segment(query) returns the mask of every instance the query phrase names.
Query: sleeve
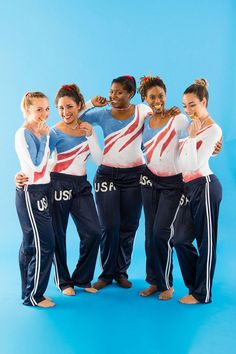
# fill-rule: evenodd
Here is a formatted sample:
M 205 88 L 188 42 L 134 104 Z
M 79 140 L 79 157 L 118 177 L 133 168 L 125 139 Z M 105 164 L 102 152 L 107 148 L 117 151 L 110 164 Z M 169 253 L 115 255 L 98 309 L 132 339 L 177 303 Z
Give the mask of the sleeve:
M 215 145 L 222 135 L 222 132 L 220 127 L 216 125 L 212 125 L 208 130 L 201 133 L 196 137 L 192 138 L 188 137 L 184 143 L 182 150 L 180 154 L 180 161 L 183 166 L 185 166 L 185 169 L 189 171 L 194 171 L 198 169 L 203 165 L 208 162 L 215 148 Z M 202 139 L 201 137 L 202 134 Z
M 152 109 L 148 106 L 145 104 L 139 104 L 138 106 L 141 110 L 143 118 L 144 119 L 145 119 L 150 115 L 148 114 L 152 113 Z
M 174 119 L 176 130 L 179 137 L 179 139 L 184 138 L 188 136 L 188 128 L 190 124 L 190 120 L 183 114 L 178 114 Z
M 84 113 L 80 118 L 81 121 L 91 123 L 89 124 L 101 126 L 101 118 L 103 114 L 103 110 L 99 109 L 101 110 L 93 110 L 89 112 Z
M 27 168 L 35 172 L 40 172 L 45 165 L 48 161 L 49 155 L 49 135 L 40 137 L 42 138 L 39 141 L 39 147 L 38 149 L 33 138 L 29 132 L 25 129 L 21 129 L 16 133 L 15 140 L 15 146 L 17 154 L 20 160 Z
M 85 113 L 94 108 L 94 104 L 93 106 L 91 99 L 85 103 L 85 106 L 83 110 L 79 112 L 78 117 L 79 117 L 81 118 Z
M 56 131 L 52 128 L 50 128 L 50 138 L 49 142 L 50 154 L 52 154 L 56 147 L 57 141 L 57 136 Z
M 93 132 L 91 136 L 87 137 L 87 139 L 91 155 L 92 160 L 98 165 L 101 165 L 102 162 L 103 152 L 100 147 L 97 136 L 93 128 Z

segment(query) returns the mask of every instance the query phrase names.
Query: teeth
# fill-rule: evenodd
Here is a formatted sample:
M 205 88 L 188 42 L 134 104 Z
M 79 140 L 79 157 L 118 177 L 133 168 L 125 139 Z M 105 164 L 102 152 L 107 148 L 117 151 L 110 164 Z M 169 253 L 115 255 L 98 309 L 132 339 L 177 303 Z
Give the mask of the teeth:
M 155 109 L 160 110 L 161 109 L 161 105 L 157 105 L 156 104 Z

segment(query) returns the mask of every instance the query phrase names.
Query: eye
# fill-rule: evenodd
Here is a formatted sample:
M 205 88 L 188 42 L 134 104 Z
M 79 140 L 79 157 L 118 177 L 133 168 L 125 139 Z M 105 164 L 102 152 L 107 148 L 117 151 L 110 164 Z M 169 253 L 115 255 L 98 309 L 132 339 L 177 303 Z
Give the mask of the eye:
M 47 106 L 46 111 L 50 111 L 50 107 L 48 107 Z

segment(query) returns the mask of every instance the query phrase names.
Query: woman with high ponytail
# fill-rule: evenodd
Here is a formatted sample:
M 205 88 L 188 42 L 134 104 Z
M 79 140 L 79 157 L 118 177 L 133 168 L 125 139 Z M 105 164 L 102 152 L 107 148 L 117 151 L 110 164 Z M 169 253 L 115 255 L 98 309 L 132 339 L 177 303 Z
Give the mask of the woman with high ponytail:
M 185 113 L 191 118 L 191 124 L 188 130 L 188 136 L 180 140 L 180 152 L 179 161 L 181 166 L 187 199 L 188 203 L 182 208 L 187 209 L 189 217 L 192 223 L 192 232 L 188 232 L 188 234 L 180 233 L 178 237 L 174 242 L 180 265 L 185 284 L 189 290 L 189 294 L 180 299 L 180 303 L 187 304 L 210 303 L 212 298 L 212 285 L 216 260 L 217 231 L 219 210 L 222 194 L 222 188 L 220 182 L 209 167 L 209 160 L 214 150 L 216 142 L 220 140 L 222 136 L 222 132 L 220 127 L 215 122 L 208 111 L 208 85 L 205 79 L 198 79 L 184 91 L 183 98 L 183 105 Z M 197 241 L 198 252 L 193 247 L 189 248 L 187 245 L 195 240 Z

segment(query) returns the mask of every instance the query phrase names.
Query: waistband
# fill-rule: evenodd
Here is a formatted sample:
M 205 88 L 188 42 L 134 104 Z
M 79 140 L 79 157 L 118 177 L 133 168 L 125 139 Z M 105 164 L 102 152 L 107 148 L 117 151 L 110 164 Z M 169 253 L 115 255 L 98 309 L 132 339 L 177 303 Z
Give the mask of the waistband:
M 143 165 L 127 168 L 122 168 L 112 167 L 104 165 L 100 165 L 97 170 L 98 173 L 106 174 L 111 175 L 113 175 L 121 173 L 128 173 L 126 174 L 133 173 L 141 173 L 145 170 L 146 166 L 145 164 Z
M 44 184 L 35 184 L 23 186 L 25 187 L 21 189 L 17 189 L 17 190 L 24 191 L 38 191 L 42 192 L 43 191 L 47 191 L 51 189 L 51 183 L 48 183 Z
M 151 178 L 153 182 L 160 183 L 168 183 L 172 184 L 177 183 L 183 183 L 183 178 L 181 173 L 176 175 L 168 176 L 159 176 L 154 174 L 146 167 L 145 171 L 144 169 L 144 174 L 148 174 L 146 175 Z
M 214 182 L 216 181 L 219 182 L 219 181 L 216 175 L 212 174 L 209 175 L 197 178 L 191 181 L 187 182 L 184 183 L 186 187 L 190 187 L 196 184 L 202 184 Z
M 87 175 L 79 176 L 78 176 L 67 174 L 55 172 L 51 172 L 50 175 L 51 179 L 53 180 L 70 181 L 80 182 L 88 180 L 87 179 Z

